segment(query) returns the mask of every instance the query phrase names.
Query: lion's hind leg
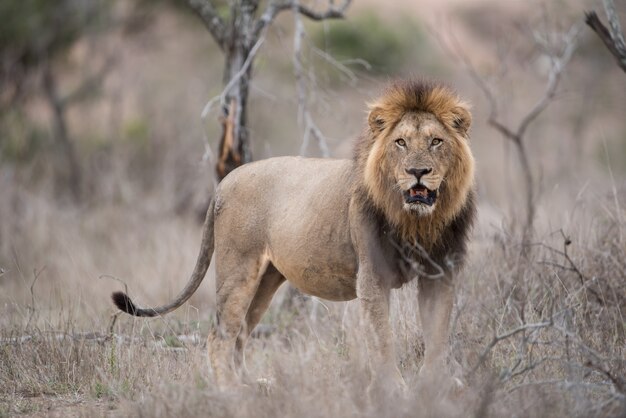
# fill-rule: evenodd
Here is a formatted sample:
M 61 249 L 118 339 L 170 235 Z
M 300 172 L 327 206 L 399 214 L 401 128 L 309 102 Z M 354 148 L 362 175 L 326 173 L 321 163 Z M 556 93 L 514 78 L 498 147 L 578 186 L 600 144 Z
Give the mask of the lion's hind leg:
M 284 276 L 270 263 L 267 267 L 262 277 L 256 292 L 246 314 L 245 324 L 240 332 L 236 342 L 235 357 L 235 363 L 238 368 L 242 364 L 245 370 L 245 359 L 244 352 L 246 341 L 268 308 L 276 291 L 286 280 Z
M 208 335 L 208 355 L 219 386 L 231 386 L 236 383 L 236 370 L 234 358 L 237 338 L 246 326 L 246 318 L 247 314 L 269 262 L 266 257 L 261 256 L 256 258 L 243 258 L 233 252 L 225 254 L 225 255 L 216 266 L 216 292 L 217 314 L 217 327 Z

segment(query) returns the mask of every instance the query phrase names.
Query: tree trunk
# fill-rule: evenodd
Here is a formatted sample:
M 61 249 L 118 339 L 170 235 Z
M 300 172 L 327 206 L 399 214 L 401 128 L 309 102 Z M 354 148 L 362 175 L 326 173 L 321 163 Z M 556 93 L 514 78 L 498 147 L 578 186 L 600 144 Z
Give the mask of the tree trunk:
M 57 185 L 68 186 L 72 196 L 75 201 L 79 201 L 81 197 L 81 171 L 76 154 L 74 146 L 69 137 L 66 120 L 66 110 L 64 101 L 59 96 L 55 79 L 50 62 L 44 64 L 43 73 L 43 83 L 45 95 L 52 112 L 53 124 L 53 135 L 57 146 L 67 163 L 67 178 L 57 172 Z
M 235 80 L 226 95 L 225 105 L 222 110 L 221 122 L 223 126 L 223 131 L 219 147 L 219 157 L 216 169 L 219 180 L 223 179 L 229 172 L 241 165 L 252 161 L 249 132 L 247 125 L 247 104 L 249 89 L 249 84 L 252 74 L 252 63 L 246 64 L 246 60 L 249 59 L 254 40 L 252 33 L 256 3 L 244 1 L 240 8 L 235 5 L 230 9 L 234 16 L 231 20 L 230 35 L 226 38 L 230 41 L 226 46 L 226 64 L 223 83 L 227 86 Z
M 264 11 L 260 16 L 256 16 L 260 0 L 231 0 L 228 19 L 223 19 L 214 3 L 210 0 L 187 0 L 190 6 L 199 16 L 217 44 L 224 53 L 226 58 L 224 80 L 225 90 L 221 96 L 222 113 L 219 119 L 222 124 L 223 131 L 219 146 L 216 170 L 219 181 L 233 169 L 252 160 L 249 132 L 247 126 L 247 101 L 255 52 L 261 44 L 267 28 L 281 12 L 289 10 L 315 21 L 322 21 L 328 19 L 339 19 L 344 17 L 344 12 L 350 4 L 352 0 L 345 0 L 339 5 L 335 5 L 333 0 L 329 0 L 327 11 L 317 11 L 301 4 L 299 0 L 277 1 L 272 0 L 264 3 Z
M 534 181 L 527 152 L 521 137 L 519 140 L 515 142 L 518 152 L 518 156 L 521 166 L 524 179 L 525 189 L 526 211 L 526 219 L 523 228 L 523 241 L 524 247 L 528 245 L 532 239 L 533 235 L 533 228 L 536 210 L 535 203 L 535 188 Z
M 238 79 L 226 96 L 226 104 L 222 109 L 221 121 L 223 130 L 218 152 L 219 156 L 216 167 L 217 174 L 220 181 L 231 171 L 242 164 L 252 161 L 249 132 L 247 125 L 247 103 L 249 88 L 249 80 L 252 72 L 249 67 Z M 249 52 L 238 47 L 235 51 L 229 51 L 227 55 L 227 64 L 224 78 L 226 84 L 241 71 L 245 58 Z

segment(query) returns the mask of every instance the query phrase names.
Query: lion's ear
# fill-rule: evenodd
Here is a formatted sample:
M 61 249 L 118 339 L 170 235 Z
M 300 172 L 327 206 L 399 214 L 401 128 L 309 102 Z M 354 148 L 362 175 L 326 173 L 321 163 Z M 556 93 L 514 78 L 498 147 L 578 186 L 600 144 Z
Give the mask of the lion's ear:
M 472 118 L 471 114 L 467 105 L 463 104 L 454 108 L 452 111 L 453 115 L 453 126 L 460 134 L 466 135 L 470 127 L 472 122 Z
M 369 113 L 368 122 L 370 127 L 373 132 L 381 132 L 385 127 L 385 122 L 382 116 L 382 109 L 379 107 L 372 107 Z

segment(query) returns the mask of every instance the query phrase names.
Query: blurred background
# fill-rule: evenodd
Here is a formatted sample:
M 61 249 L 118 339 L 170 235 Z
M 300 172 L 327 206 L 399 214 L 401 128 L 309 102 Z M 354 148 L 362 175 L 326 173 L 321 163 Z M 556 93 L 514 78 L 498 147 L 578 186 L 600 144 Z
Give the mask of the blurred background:
M 222 155 L 225 123 L 219 98 L 227 81 L 226 57 L 195 10 L 183 0 L 2 0 L 0 34 L 0 327 L 6 335 L 20 334 L 31 325 L 53 330 L 71 322 L 72 329 L 106 332 L 113 309 L 108 294 L 125 286 L 140 305 L 156 305 L 171 299 L 182 289 L 192 271 L 199 247 L 201 220 L 218 178 L 215 167 Z M 251 67 L 247 114 L 250 157 L 255 160 L 282 155 L 351 157 L 352 145 L 366 122 L 366 103 L 376 97 L 390 79 L 413 76 L 435 78 L 454 87 L 474 107 L 471 144 L 477 163 L 479 219 L 472 238 L 470 278 L 479 284 L 487 261 L 494 260 L 492 248 L 518 245 L 526 239 L 538 244 L 560 238 L 559 230 L 576 237 L 581 261 L 596 258 L 583 243 L 611 231 L 619 234 L 606 254 L 619 260 L 626 259 L 624 211 L 626 183 L 626 75 L 596 34 L 584 23 L 585 11 L 594 10 L 606 21 L 600 0 L 511 1 L 483 0 L 354 0 L 344 12 L 345 18 L 315 21 L 284 11 L 266 28 Z M 173 318 L 200 321 L 205 332 L 213 315 L 214 292 L 211 269 L 207 282 Z M 618 261 L 612 276 L 619 296 L 614 301 L 621 316 L 624 298 L 624 264 Z M 623 347 L 624 317 L 616 322 L 615 347 Z M 218 16 L 229 17 L 229 2 L 213 1 Z M 619 18 L 626 25 L 626 1 L 615 1 Z M 525 119 L 528 123 L 516 140 L 503 134 L 502 126 L 517 134 Z M 326 1 L 304 2 L 313 10 L 327 10 Z M 530 235 L 524 235 L 529 207 L 533 213 Z M 490 278 L 504 277 L 498 263 Z M 268 4 L 260 1 L 259 15 Z
M 221 130 L 217 105 L 201 118 L 206 103 L 224 89 L 225 57 L 195 12 L 184 1 L 98 0 L 64 0 L 56 3 L 34 0 L 5 0 L 0 7 L 4 22 L 0 30 L 0 252 L 2 301 L 7 308 L 28 298 L 34 270 L 42 271 L 38 286 L 44 304 L 48 295 L 88 302 L 89 315 L 98 315 L 109 304 L 106 290 L 118 284 L 98 279 L 103 273 L 123 279 L 137 291 L 140 287 L 150 302 L 157 302 L 165 286 L 170 296 L 178 290 L 194 264 L 202 215 L 216 180 L 214 169 Z M 487 123 L 491 106 L 467 65 L 488 85 L 497 101 L 498 118 L 513 130 L 545 93 L 550 71 L 550 53 L 558 54 L 570 27 L 578 25 L 577 45 L 548 106 L 530 125 L 524 138 L 535 183 L 539 225 L 558 227 L 581 198 L 599 201 L 615 187 L 622 188 L 626 171 L 626 77 L 596 35 L 581 23 L 586 10 L 603 10 L 595 1 L 394 1 L 382 5 L 370 0 L 353 1 L 342 20 L 305 21 L 301 53 L 308 111 L 324 137 L 330 157 L 350 158 L 353 141 L 364 125 L 367 101 L 373 99 L 391 78 L 411 76 L 435 78 L 455 87 L 473 106 L 472 146 L 477 160 L 481 221 L 477 235 L 489 235 L 523 219 L 526 196 L 515 145 Z M 247 113 L 252 159 L 283 155 L 322 155 L 321 147 L 313 139 L 303 150 L 303 130 L 298 121 L 298 83 L 294 74 L 294 16 L 284 12 L 270 25 L 254 62 Z M 195 302 L 201 306 L 212 298 L 205 288 Z M 218 2 L 219 13 L 228 13 L 228 4 Z M 625 4 L 617 1 L 618 10 L 623 16 Z M 323 10 L 325 2 L 310 4 Z

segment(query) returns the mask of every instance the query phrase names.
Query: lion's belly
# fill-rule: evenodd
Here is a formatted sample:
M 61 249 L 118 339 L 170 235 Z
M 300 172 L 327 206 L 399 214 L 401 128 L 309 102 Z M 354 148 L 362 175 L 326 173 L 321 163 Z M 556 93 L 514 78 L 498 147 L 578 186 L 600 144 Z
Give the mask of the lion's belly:
M 272 262 L 291 284 L 304 293 L 332 301 L 346 301 L 356 298 L 356 259 L 347 252 L 344 259 L 340 261 L 335 259 L 309 259 L 307 263 L 302 260 L 290 260 L 272 256 Z
M 333 209 L 335 217 L 326 216 L 324 207 L 316 207 L 319 217 L 283 217 L 290 226 L 281 225 L 278 232 L 270 232 L 269 244 L 270 259 L 277 269 L 296 287 L 304 293 L 330 300 L 339 301 L 350 300 L 356 298 L 356 286 L 357 258 L 350 238 L 349 223 L 347 219 L 347 205 L 342 202 L 335 205 Z M 345 212 L 345 217 L 336 215 Z M 345 210 L 341 207 L 345 205 Z

